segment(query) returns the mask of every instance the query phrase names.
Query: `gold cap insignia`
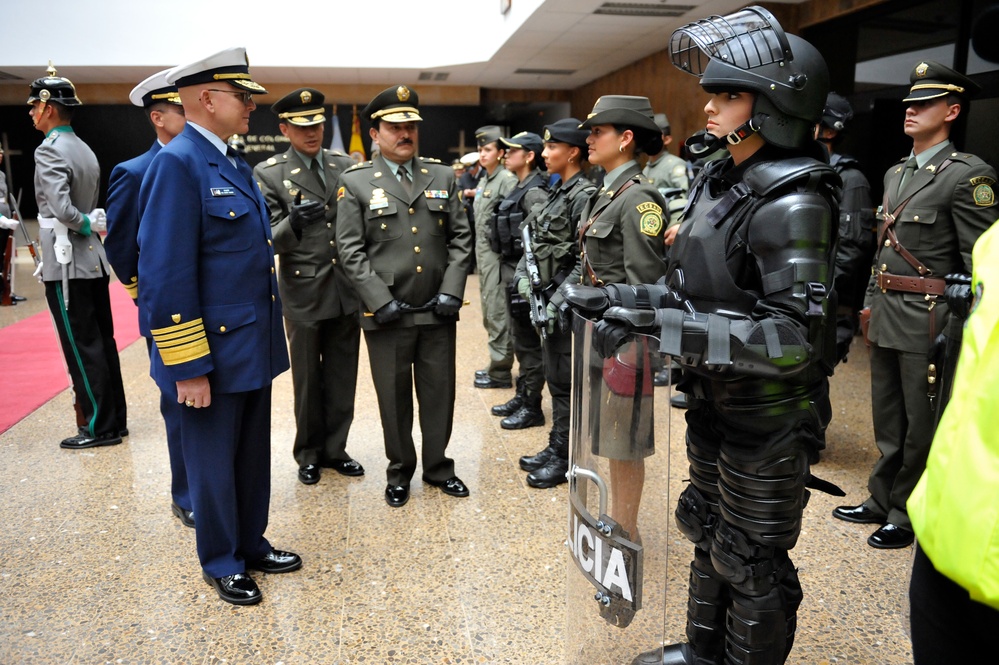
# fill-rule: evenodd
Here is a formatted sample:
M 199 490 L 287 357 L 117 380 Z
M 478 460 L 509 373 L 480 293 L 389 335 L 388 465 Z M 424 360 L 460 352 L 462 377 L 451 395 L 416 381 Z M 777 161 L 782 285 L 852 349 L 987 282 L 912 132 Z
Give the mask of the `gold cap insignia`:
M 550 141 L 551 137 L 550 131 L 546 127 L 544 134 L 544 140 L 546 141 Z
M 915 73 L 917 77 L 922 77 L 926 76 L 928 70 L 928 66 L 925 62 L 921 62 L 915 69 Z
M 181 319 L 181 315 L 179 314 L 175 314 L 171 315 L 171 320 L 175 323 L 180 323 Z
M 410 90 L 405 86 L 399 86 L 396 91 L 398 100 L 404 102 L 408 100 L 410 96 Z
M 39 93 L 39 98 L 42 102 L 46 102 L 50 99 L 51 93 L 46 89 L 42 89 Z
M 307 90 L 301 91 L 300 97 L 302 104 L 306 104 L 310 103 L 312 98 L 312 93 Z

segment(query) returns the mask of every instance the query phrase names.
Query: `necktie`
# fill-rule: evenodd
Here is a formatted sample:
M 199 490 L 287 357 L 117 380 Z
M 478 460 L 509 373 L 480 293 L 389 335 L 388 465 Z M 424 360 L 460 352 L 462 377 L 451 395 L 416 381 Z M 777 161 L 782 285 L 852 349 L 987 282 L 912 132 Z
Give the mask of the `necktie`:
M 916 160 L 913 156 L 907 161 L 899 184 L 898 193 L 900 194 L 917 169 L 918 168 Z
M 320 187 L 320 191 L 325 192 L 325 182 L 323 176 L 323 170 L 321 165 L 319 159 L 312 159 L 311 170 L 316 179 L 316 180 Z
M 405 166 L 400 165 L 398 169 L 398 174 L 399 180 L 407 194 L 407 195 L 411 195 L 412 191 L 412 182 Z
M 254 187 L 254 181 L 252 172 L 245 160 L 232 147 L 228 147 L 226 153 L 227 157 L 233 161 L 237 171 L 249 185 L 252 190 Z

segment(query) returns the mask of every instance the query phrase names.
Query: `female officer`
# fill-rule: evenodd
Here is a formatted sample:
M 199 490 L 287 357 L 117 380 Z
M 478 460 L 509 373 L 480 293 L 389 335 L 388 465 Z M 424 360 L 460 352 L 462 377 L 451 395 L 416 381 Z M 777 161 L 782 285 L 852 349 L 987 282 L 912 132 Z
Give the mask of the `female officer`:
M 589 162 L 603 168 L 606 172 L 601 189 L 580 218 L 578 233 L 580 261 L 565 285 L 580 284 L 595 286 L 616 283 L 638 284 L 654 282 L 664 274 L 666 265 L 664 259 L 665 201 L 654 185 L 642 175 L 637 157 L 642 154 L 656 154 L 662 150 L 662 132 L 655 122 L 650 101 L 645 96 L 605 95 L 597 100 L 592 112 L 580 127 L 591 131 L 587 139 Z M 644 479 L 644 458 L 654 453 L 651 436 L 639 437 L 602 438 L 595 454 L 610 459 L 611 515 L 627 533 L 636 538 L 637 519 Z
M 542 344 L 544 374 L 552 399 L 553 424 L 549 434 L 549 445 L 535 455 L 520 458 L 520 467 L 528 472 L 527 483 L 534 488 L 551 488 L 567 481 L 570 394 L 571 390 L 571 333 L 557 323 L 557 309 L 563 298 L 556 290 L 572 271 L 577 255 L 576 233 L 579 219 L 596 188 L 586 177 L 582 167 L 586 163 L 588 131 L 579 128 L 580 120 L 567 118 L 546 126 L 544 132 L 545 146 L 542 155 L 549 173 L 558 176 L 558 182 L 550 191 L 542 209 L 528 220 L 532 251 L 537 262 L 546 309 L 545 334 Z M 515 273 L 518 290 L 525 301 L 530 301 L 531 289 L 525 258 L 522 257 Z
M 635 664 L 768 665 L 783 663 L 792 647 L 802 590 L 788 553 L 799 535 L 809 473 L 808 454 L 817 447 L 822 426 L 815 408 L 835 348 L 828 336 L 825 295 L 830 286 L 839 179 L 816 150 L 811 131 L 821 114 L 828 89 L 828 74 L 822 57 L 810 44 L 784 32 L 771 14 L 754 6 L 728 16 L 701 20 L 678 29 L 670 39 L 673 64 L 698 76 L 708 95 L 706 130 L 688 142 L 697 152 L 726 145 L 730 157 L 707 164 L 692 187 L 687 210 L 671 253 L 666 285 L 631 287 L 616 284 L 606 289 L 608 304 L 615 305 L 623 293 L 639 303 L 637 308 L 612 307 L 604 312 L 599 347 L 610 350 L 634 331 L 659 333 L 666 353 L 681 359 L 685 371 L 680 387 L 692 397 L 686 416 L 690 483 L 680 496 L 675 518 L 682 533 L 696 545 L 691 566 L 686 643 L 639 655 Z M 593 304 L 594 295 L 569 293 L 566 300 Z

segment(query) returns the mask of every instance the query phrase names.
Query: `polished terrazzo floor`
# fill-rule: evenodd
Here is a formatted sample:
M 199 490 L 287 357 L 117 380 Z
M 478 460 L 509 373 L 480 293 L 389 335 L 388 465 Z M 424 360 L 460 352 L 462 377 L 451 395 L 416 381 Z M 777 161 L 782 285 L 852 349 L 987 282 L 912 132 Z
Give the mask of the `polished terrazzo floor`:
M 449 664 L 484 663 L 541 664 L 566 662 L 565 651 L 586 639 L 566 621 L 567 572 L 572 566 L 566 546 L 567 503 L 565 489 L 534 490 L 526 486 L 516 458 L 544 446 L 547 427 L 505 432 L 488 407 L 512 397 L 512 390 L 478 390 L 472 387 L 473 371 L 486 363 L 485 336 L 480 320 L 476 277 L 470 277 L 459 329 L 457 415 L 449 452 L 472 495 L 458 500 L 414 481 L 411 501 L 401 510 L 386 506 L 382 437 L 366 357 L 362 356 L 356 415 L 347 450 L 368 469 L 363 478 L 346 478 L 328 471 L 314 487 L 299 484 L 291 453 L 294 429 L 290 373 L 276 379 L 274 395 L 270 526 L 266 535 L 276 547 L 297 551 L 306 561 L 302 570 L 286 575 L 255 574 L 265 600 L 252 608 L 224 604 L 201 578 L 192 533 L 170 514 L 168 463 L 156 389 L 149 378 L 145 346 L 140 340 L 121 352 L 131 435 L 123 445 L 80 451 L 61 450 L 57 443 L 74 429 L 69 393 L 64 391 L 0 437 L 0 664 L 78 663 Z M 813 493 L 794 557 L 805 593 L 791 664 L 904 665 L 912 662 L 907 629 L 906 587 L 913 550 L 877 551 L 864 543 L 872 528 L 831 519 L 833 506 L 864 500 L 867 474 L 878 454 L 871 435 L 867 354 L 859 343 L 831 381 L 835 416 L 828 433 L 828 448 L 814 473 L 846 489 L 846 500 Z M 658 534 L 671 545 L 666 567 L 645 585 L 662 600 L 666 642 L 682 640 L 690 546 L 672 526 L 672 506 L 646 501 L 639 521 L 644 534 Z M 682 414 L 667 407 L 668 389 L 656 389 L 658 451 L 649 474 L 669 469 L 670 494 L 675 497 L 685 476 Z M 24 256 L 18 259 L 18 289 L 29 301 L 0 310 L 0 326 L 44 309 L 42 293 Z M 641 634 L 605 632 L 614 642 L 596 662 L 618 663 L 651 644 Z M 58 354 L 54 336 L 37 341 L 38 353 Z M 675 441 L 669 456 L 663 455 L 667 428 Z M 573 603 L 574 611 L 592 614 L 592 606 Z

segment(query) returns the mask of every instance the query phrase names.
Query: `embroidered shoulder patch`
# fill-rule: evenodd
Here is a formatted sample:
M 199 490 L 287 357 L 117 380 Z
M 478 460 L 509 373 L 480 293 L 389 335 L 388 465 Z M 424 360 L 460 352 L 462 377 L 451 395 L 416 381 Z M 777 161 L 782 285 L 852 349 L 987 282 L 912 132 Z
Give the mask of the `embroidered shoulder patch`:
M 973 196 L 976 206 L 985 207 L 989 207 L 995 204 L 995 196 L 994 191 L 990 185 L 982 183 L 976 186 L 973 192 Z
M 640 229 L 643 234 L 650 236 L 657 236 L 661 233 L 663 226 L 662 208 L 656 203 L 650 201 L 639 204 L 636 207 L 641 216 L 640 221 Z

